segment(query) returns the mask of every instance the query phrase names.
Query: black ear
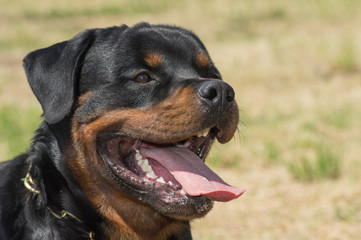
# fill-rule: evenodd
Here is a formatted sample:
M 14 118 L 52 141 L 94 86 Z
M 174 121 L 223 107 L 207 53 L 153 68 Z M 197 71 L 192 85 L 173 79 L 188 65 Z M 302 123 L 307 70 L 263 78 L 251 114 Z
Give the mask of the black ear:
M 94 41 L 95 37 L 92 30 L 88 30 L 79 34 L 72 39 L 54 45 L 47 48 L 37 50 L 28 54 L 23 61 L 24 66 L 30 87 L 40 103 L 43 110 L 44 119 L 50 124 L 56 123 L 62 120 L 71 110 L 77 93 L 78 79 L 81 66 L 86 53 Z

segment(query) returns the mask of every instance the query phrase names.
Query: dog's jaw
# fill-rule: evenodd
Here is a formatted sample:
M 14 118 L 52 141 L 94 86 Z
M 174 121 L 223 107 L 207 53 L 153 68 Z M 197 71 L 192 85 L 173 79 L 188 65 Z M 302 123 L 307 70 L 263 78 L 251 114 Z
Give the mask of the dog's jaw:
M 147 232 L 154 231 L 154 236 L 158 234 L 162 235 L 169 234 L 174 231 L 185 231 L 185 221 L 204 216 L 212 207 L 212 202 L 203 196 L 189 202 L 193 198 L 187 197 L 188 206 L 181 204 L 183 200 L 170 203 L 160 200 L 155 191 L 151 196 L 145 191 L 135 185 L 125 183 L 115 175 L 109 174 L 109 164 L 101 155 L 112 156 L 124 151 L 126 156 L 132 152 L 130 157 L 136 159 L 137 152 L 147 155 L 141 148 L 137 148 L 137 140 L 127 140 L 130 147 L 125 147 L 124 141 L 121 136 L 131 136 L 135 139 L 141 139 L 146 149 L 159 145 L 172 146 L 166 140 L 172 139 L 174 146 L 181 144 L 197 146 L 194 155 L 200 150 L 199 157 L 204 159 L 214 138 L 219 137 L 220 141 L 229 140 L 236 128 L 237 122 L 232 117 L 222 125 L 210 125 L 203 129 L 189 123 L 204 125 L 202 119 L 196 120 L 190 120 L 182 126 L 187 126 L 186 135 L 182 129 L 172 135 L 164 135 L 169 132 L 162 124 L 166 119 L 157 118 L 153 123 L 154 108 L 148 110 L 122 109 L 104 114 L 89 121 L 84 121 L 83 117 L 77 118 L 76 110 L 73 120 L 72 130 L 74 143 L 78 161 L 70 161 L 69 165 L 88 197 L 103 216 L 113 223 L 120 232 L 138 235 L 143 235 L 144 223 L 148 226 Z M 193 102 L 194 106 L 189 104 L 183 111 L 190 111 L 187 116 L 193 118 L 198 115 L 192 115 L 191 112 L 200 112 L 200 109 L 191 109 L 197 107 L 199 103 Z M 177 109 L 177 104 L 184 105 L 179 99 L 186 100 L 193 97 L 184 98 L 184 90 L 178 90 L 181 96 L 173 95 L 177 100 L 172 106 Z M 238 110 L 236 106 L 225 115 L 238 116 Z M 87 104 L 87 99 L 80 98 L 82 102 L 78 104 L 78 109 Z M 136 122 L 132 121 L 131 116 L 137 115 L 138 111 L 142 118 L 136 118 Z M 200 149 L 202 144 L 208 142 L 206 149 Z M 98 147 L 110 140 L 109 146 Z M 201 129 L 193 132 L 187 133 L 190 129 Z M 160 103 L 167 108 L 172 104 Z M 157 132 L 147 133 L 147 128 Z M 178 119 L 187 122 L 184 116 Z M 158 127 L 148 128 L 146 124 Z M 167 112 L 161 108 L 156 111 Z M 173 115 L 179 116 L 176 110 Z M 123 147 L 129 150 L 118 150 Z M 172 119 L 168 112 L 167 118 Z M 240 191 L 238 196 L 244 192 Z M 229 139 L 221 138 L 225 136 Z M 158 136 L 157 131 L 161 132 Z

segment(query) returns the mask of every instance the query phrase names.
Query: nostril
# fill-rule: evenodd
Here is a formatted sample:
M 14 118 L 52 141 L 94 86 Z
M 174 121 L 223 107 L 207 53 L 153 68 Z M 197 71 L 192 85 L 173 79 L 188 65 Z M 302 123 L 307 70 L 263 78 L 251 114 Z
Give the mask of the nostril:
M 201 94 L 202 97 L 212 101 L 212 100 L 216 98 L 218 94 L 217 95 L 217 90 L 214 88 L 208 88 L 204 90 Z
M 200 88 L 198 92 L 199 92 L 200 97 L 201 97 L 208 100 L 212 101 L 217 98 L 218 94 L 218 91 L 215 85 L 214 84 L 210 84 L 206 83 Z
M 233 97 L 229 96 L 227 96 L 226 99 L 227 102 L 231 102 L 235 99 Z
M 235 94 L 233 89 L 231 88 L 230 88 L 226 90 L 226 101 L 229 102 L 233 102 L 235 97 Z

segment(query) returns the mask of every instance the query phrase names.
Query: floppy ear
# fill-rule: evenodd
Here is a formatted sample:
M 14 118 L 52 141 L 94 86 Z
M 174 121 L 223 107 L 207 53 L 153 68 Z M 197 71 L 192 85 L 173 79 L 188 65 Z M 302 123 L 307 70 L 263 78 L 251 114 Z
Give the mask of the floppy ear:
M 72 39 L 51 46 L 47 48 L 37 50 L 28 54 L 23 61 L 24 66 L 30 87 L 40 103 L 43 110 L 44 119 L 51 125 L 60 121 L 71 111 L 77 92 L 78 81 L 80 70 L 85 54 L 93 43 L 95 38 L 93 31 L 89 30 L 79 34 Z

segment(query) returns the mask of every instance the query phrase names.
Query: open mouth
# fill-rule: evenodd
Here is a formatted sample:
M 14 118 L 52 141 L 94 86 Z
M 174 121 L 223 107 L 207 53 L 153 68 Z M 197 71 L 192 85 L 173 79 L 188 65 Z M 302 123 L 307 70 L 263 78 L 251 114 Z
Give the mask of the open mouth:
M 115 182 L 124 186 L 124 184 L 133 191 L 140 193 L 151 194 L 156 195 L 158 199 L 167 204 L 198 199 L 206 199 L 218 201 L 228 201 L 240 196 L 245 190 L 230 186 L 204 164 L 205 159 L 210 149 L 212 143 L 219 132 L 215 127 L 210 129 L 206 129 L 191 137 L 175 143 L 163 144 L 158 144 L 137 139 L 115 133 L 109 134 L 104 134 L 98 137 L 98 153 L 108 168 Z

